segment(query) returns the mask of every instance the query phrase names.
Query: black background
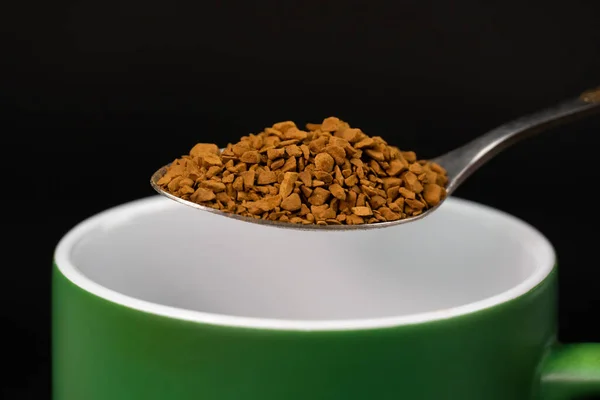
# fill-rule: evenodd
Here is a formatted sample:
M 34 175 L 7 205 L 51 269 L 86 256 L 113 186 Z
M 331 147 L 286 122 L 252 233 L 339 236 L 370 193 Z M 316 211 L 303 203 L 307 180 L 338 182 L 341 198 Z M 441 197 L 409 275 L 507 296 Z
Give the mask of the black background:
M 2 226 L 9 239 L 3 244 L 5 259 L 1 296 L 4 343 L 2 394 L 15 399 L 47 399 L 50 392 L 50 268 L 53 249 L 60 237 L 77 222 L 110 206 L 153 194 L 148 182 L 151 173 L 202 140 L 222 145 L 281 120 L 316 123 L 331 114 L 424 158 L 441 154 L 508 120 L 542 108 L 600 84 L 600 2 L 594 0 L 527 2 L 458 0 L 452 1 L 250 1 L 164 2 L 155 0 L 45 1 L 28 0 L 1 5 L 0 108 L 2 153 L 4 157 Z M 477 172 L 456 194 L 512 213 L 538 228 L 556 245 L 560 263 L 560 340 L 565 341 L 600 341 L 600 293 L 598 289 L 598 144 L 600 117 L 595 117 L 541 134 L 506 151 Z

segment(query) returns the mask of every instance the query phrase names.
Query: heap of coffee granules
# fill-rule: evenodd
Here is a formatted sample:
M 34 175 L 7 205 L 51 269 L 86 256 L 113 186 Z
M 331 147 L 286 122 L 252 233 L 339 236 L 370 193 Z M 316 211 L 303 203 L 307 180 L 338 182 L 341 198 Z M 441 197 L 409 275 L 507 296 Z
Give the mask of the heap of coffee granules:
M 359 224 L 391 221 L 418 215 L 430 207 L 437 205 L 446 195 L 447 172 L 437 164 L 417 159 L 413 151 L 402 151 L 389 145 L 380 137 L 371 137 L 335 117 L 329 117 L 320 124 L 307 124 L 306 130 L 301 130 L 291 121 L 277 123 L 263 132 L 242 137 L 237 144 L 229 144 L 221 153 L 217 145 L 201 143 L 194 146 L 188 155 L 174 161 L 157 184 L 175 196 L 209 207 L 244 216 L 300 224 Z

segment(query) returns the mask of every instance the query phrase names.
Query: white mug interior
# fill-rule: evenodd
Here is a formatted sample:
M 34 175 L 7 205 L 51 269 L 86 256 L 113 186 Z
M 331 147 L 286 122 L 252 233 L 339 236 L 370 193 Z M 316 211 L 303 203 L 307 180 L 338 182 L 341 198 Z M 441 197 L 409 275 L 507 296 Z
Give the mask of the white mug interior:
M 451 198 L 430 216 L 414 223 L 373 230 L 336 232 L 290 230 L 252 224 L 196 210 L 158 196 L 154 196 L 108 210 L 79 224 L 63 238 L 56 249 L 55 262 L 62 274 L 84 290 L 127 307 L 170 317 L 216 324 L 282 329 L 354 329 L 415 323 L 469 313 L 507 301 L 531 290 L 551 272 L 555 262 L 555 253 L 549 241 L 533 227 L 510 215 L 472 202 Z

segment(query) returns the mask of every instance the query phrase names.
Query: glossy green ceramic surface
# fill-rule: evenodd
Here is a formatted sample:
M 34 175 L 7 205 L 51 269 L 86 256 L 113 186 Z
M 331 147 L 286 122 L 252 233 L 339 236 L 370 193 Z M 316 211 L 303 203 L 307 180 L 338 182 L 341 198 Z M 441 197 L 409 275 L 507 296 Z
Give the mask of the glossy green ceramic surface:
M 53 390 L 55 400 L 164 400 L 195 399 L 222 400 L 259 399 L 263 400 L 402 399 L 522 400 L 541 399 L 567 399 L 571 394 L 600 393 L 600 350 L 597 346 L 568 348 L 554 354 L 549 353 L 555 343 L 556 274 L 552 273 L 542 284 L 519 298 L 492 308 L 450 319 L 381 329 L 345 331 L 282 331 L 263 329 L 246 329 L 187 322 L 142 312 L 109 302 L 85 291 L 68 281 L 56 267 L 53 276 L 53 333 L 54 373 Z M 547 373 L 549 379 L 543 380 L 542 372 Z

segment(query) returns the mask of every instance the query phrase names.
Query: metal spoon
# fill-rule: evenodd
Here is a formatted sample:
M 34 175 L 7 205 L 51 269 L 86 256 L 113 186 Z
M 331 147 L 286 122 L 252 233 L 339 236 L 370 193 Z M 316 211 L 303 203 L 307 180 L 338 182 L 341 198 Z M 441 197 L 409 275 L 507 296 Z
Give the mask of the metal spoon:
M 446 169 L 449 180 L 446 189 L 448 198 L 460 185 L 466 179 L 481 166 L 503 150 L 527 137 L 563 123 L 577 119 L 594 112 L 600 111 L 600 87 L 584 93 L 578 97 L 561 103 L 555 106 L 530 115 L 519 118 L 498 127 L 462 146 L 432 160 Z M 307 230 L 358 230 L 382 228 L 416 221 L 430 215 L 439 208 L 443 201 L 419 215 L 394 221 L 357 225 L 321 225 L 313 224 L 307 225 L 251 218 L 221 211 L 179 198 L 163 190 L 157 183 L 166 171 L 166 165 L 154 173 L 151 178 L 151 185 L 160 194 L 185 205 L 227 217 L 264 225 L 270 225 L 283 228 Z

